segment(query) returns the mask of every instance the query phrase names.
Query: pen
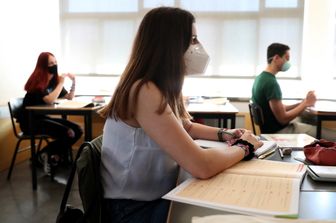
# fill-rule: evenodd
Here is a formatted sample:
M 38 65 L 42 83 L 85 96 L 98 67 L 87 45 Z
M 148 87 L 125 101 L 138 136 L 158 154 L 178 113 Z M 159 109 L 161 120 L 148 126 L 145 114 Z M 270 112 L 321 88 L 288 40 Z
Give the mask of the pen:
M 273 149 L 269 151 L 268 152 L 263 154 L 259 156 L 258 155 L 258 159 L 263 159 L 272 154 L 275 152 L 275 149 Z
M 284 157 L 282 149 L 280 147 L 278 148 L 281 159 L 285 158 Z

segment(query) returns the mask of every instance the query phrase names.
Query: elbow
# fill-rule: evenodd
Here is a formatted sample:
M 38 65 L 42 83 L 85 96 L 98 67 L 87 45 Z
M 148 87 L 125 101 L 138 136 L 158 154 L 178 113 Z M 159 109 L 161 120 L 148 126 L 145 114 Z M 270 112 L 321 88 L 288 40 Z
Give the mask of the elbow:
M 288 124 L 290 120 L 288 118 L 284 117 L 276 117 L 277 120 L 280 124 L 284 125 Z
M 214 174 L 210 174 L 206 172 L 202 171 L 204 172 L 199 172 L 191 175 L 195 176 L 194 177 L 199 179 L 204 180 L 211 178 L 213 175 L 214 177 Z
M 215 171 L 212 167 L 211 169 L 211 165 L 206 165 L 208 166 L 199 167 L 190 172 L 191 175 L 196 178 L 201 179 L 203 180 L 208 179 L 217 174 L 218 172 L 219 171 Z
M 288 121 L 282 120 L 278 120 L 278 121 L 281 125 L 285 125 L 288 124 Z
M 49 99 L 45 99 L 44 101 L 45 103 L 50 105 L 54 103 L 54 100 Z

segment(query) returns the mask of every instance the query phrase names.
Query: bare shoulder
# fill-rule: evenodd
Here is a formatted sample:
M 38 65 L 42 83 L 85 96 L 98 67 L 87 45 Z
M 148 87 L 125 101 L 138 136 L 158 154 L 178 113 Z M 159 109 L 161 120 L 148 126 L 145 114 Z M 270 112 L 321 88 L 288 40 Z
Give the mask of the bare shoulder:
M 139 101 L 144 102 L 152 102 L 157 103 L 161 101 L 162 97 L 162 95 L 158 87 L 152 82 L 148 82 L 144 84 L 140 87 L 140 88 L 137 96 Z M 140 81 L 136 81 L 132 87 L 131 92 L 131 97 L 134 97 L 135 90 L 140 83 Z

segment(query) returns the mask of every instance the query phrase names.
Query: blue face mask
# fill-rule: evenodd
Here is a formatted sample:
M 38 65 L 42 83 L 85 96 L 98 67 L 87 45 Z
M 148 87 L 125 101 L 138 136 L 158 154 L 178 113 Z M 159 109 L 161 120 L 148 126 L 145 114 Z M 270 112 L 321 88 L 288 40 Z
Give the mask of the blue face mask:
M 286 71 L 291 67 L 291 64 L 287 61 L 282 65 L 281 70 L 281 71 L 285 72 Z

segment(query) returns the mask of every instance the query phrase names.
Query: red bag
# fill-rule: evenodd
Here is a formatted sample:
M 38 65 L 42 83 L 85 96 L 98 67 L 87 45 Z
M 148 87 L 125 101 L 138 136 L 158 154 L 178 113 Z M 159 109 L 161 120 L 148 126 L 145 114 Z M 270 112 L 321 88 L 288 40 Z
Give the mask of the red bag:
M 318 165 L 323 165 L 332 166 L 336 165 L 336 143 L 322 139 L 321 140 L 317 140 L 308 145 L 304 146 L 304 152 L 306 159 L 312 162 L 313 164 Z

